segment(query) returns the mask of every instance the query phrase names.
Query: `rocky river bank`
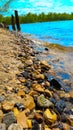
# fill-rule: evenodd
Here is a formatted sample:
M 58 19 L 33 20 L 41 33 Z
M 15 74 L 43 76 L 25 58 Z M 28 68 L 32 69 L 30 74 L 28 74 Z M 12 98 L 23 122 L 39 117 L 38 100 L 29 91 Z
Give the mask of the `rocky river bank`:
M 73 54 L 72 51 L 59 50 L 56 48 L 49 48 L 39 41 L 28 37 L 23 34 L 15 32 L 10 32 L 6 30 L 0 29 L 0 129 L 3 130 L 73 130 L 73 69 L 72 62 L 73 64 L 72 58 Z

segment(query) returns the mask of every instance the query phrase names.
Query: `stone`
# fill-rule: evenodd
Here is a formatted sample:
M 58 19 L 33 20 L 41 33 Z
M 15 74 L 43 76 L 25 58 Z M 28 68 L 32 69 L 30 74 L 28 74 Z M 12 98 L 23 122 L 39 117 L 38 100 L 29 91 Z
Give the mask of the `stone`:
M 39 107 L 42 107 L 47 108 L 45 107 L 50 108 L 48 107 L 53 106 L 53 103 L 49 100 L 46 98 L 45 97 L 42 93 L 39 97 L 38 95 L 37 102 L 37 103 Z
M 60 130 L 62 129 L 56 128 L 51 129 L 54 130 Z
M 19 90 L 21 91 L 18 91 L 17 96 L 25 97 L 23 96 L 25 96 L 25 92 L 23 90 Z
M 24 106 L 26 107 L 24 108 L 29 108 L 27 109 L 31 110 L 35 108 L 35 105 L 33 97 L 27 94 L 26 94 L 24 98 L 23 97 L 23 101 L 22 101 Z
M 46 89 L 45 88 L 44 92 L 48 97 L 52 97 L 52 92 L 50 90 Z
M 44 92 L 44 87 L 40 84 L 32 84 L 32 88 L 36 91 L 40 92 Z
M 66 106 L 65 101 L 60 99 L 60 100 L 57 101 L 55 105 L 55 107 L 59 113 L 62 113 L 64 109 Z
M 23 130 L 23 128 L 18 124 L 15 123 L 11 124 L 8 128 L 8 130 Z
M 33 62 L 31 59 L 29 59 L 25 61 L 26 64 L 30 66 L 34 63 Z
M 56 122 L 57 118 L 57 116 L 55 112 L 54 111 L 50 111 L 50 109 L 46 109 L 44 112 L 44 117 L 46 122 L 48 123 L 52 123 Z
M 21 83 L 25 83 L 26 82 L 25 78 L 21 77 L 19 78 L 18 78 Z
M 40 128 L 38 122 L 35 120 L 33 120 L 33 125 L 32 130 L 40 130 Z
M 73 98 L 73 90 L 69 92 L 71 98 Z
M 55 89 L 60 90 L 62 86 L 61 85 L 57 79 L 53 79 L 50 81 L 51 87 L 52 85 Z
M 23 128 L 28 128 L 28 125 L 27 118 L 24 111 L 22 112 L 20 112 L 17 116 L 17 124 L 18 124 Z
M 14 103 L 8 101 L 4 101 L 3 103 L 2 101 L 2 109 L 5 111 L 9 111 L 13 109 L 14 107 Z
M 0 122 L 1 124 L 3 117 L 3 113 L 1 109 L 0 111 Z
M 52 130 L 49 128 L 45 128 L 45 130 Z
M 42 63 L 41 64 L 50 68 L 52 67 L 46 62 L 48 61 L 44 60 L 40 62 Z
M 30 129 L 32 129 L 32 120 L 28 119 L 27 122 L 29 130 Z
M 17 106 L 18 110 L 22 110 L 21 111 L 25 109 L 24 105 L 21 103 L 16 103 L 15 106 L 16 108 Z
M 41 79 L 44 80 L 45 76 L 42 74 L 39 74 L 35 75 L 36 80 L 37 79 Z
M 0 103 L 4 101 L 5 100 L 5 96 L 4 95 L 0 95 Z
M 70 126 L 68 124 L 64 123 L 62 123 L 63 125 L 63 130 L 70 130 Z
M 3 116 L 3 123 L 5 123 L 7 128 L 13 123 L 16 123 L 16 119 L 13 112 L 8 112 L 10 113 L 5 114 L 5 116 Z
M 13 110 L 15 118 L 19 113 L 19 111 L 16 106 L 15 108 L 14 106 Z
M 37 113 L 35 113 L 34 118 L 34 119 L 40 123 L 44 122 L 43 121 L 43 116 L 41 114 Z
M 0 130 L 6 130 L 6 125 L 3 123 L 1 123 L 0 126 Z

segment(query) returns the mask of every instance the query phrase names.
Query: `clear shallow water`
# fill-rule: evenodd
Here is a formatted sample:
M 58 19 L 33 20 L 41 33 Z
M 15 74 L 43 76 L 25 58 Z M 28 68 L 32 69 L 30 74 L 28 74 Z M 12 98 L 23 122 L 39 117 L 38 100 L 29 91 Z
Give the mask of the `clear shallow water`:
M 72 46 L 73 48 L 73 20 L 68 20 L 70 21 L 61 21 L 49 22 L 35 23 L 25 24 L 21 24 L 21 32 L 28 33 L 26 34 L 31 34 L 34 36 L 32 37 L 38 38 L 43 41 L 54 43 L 59 44 L 65 46 Z M 10 29 L 11 31 L 11 27 L 10 25 Z

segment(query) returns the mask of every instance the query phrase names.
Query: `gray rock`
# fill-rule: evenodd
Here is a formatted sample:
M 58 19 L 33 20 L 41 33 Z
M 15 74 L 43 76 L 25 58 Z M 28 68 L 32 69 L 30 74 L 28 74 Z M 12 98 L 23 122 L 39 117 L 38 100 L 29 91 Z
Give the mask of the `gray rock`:
M 53 104 L 53 103 L 46 98 L 45 97 L 42 93 L 37 99 L 37 103 L 39 107 L 42 107 L 47 108 L 54 105 Z
M 15 123 L 11 124 L 8 128 L 8 130 L 23 130 L 23 128 L 18 124 Z
M 0 130 L 6 130 L 6 125 L 3 123 L 1 123 L 0 126 Z
M 6 114 L 3 118 L 3 123 L 5 123 L 7 128 L 11 125 L 11 124 L 16 122 L 16 119 L 13 112 L 10 112 Z
M 0 95 L 0 104 L 3 100 L 4 102 L 5 96 L 4 95 Z

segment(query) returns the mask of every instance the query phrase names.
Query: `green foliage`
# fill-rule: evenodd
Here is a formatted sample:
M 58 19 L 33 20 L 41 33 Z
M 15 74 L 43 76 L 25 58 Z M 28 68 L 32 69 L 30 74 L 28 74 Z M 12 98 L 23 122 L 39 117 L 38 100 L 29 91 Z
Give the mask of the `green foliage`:
M 46 14 L 42 12 L 42 13 L 38 15 L 36 14 L 29 13 L 25 15 L 20 16 L 19 15 L 20 23 L 28 23 L 41 22 L 53 21 L 64 20 L 73 20 L 73 11 L 71 14 L 63 13 L 55 13 L 49 12 L 51 13 Z M 11 17 L 3 17 L 1 14 L 0 17 L 0 22 L 4 21 L 5 22 L 8 24 L 11 24 Z

